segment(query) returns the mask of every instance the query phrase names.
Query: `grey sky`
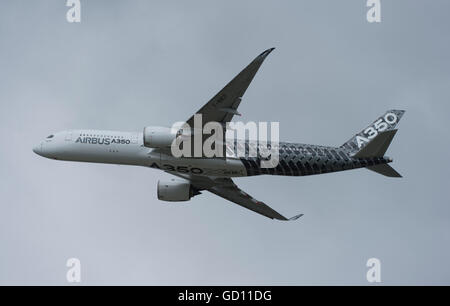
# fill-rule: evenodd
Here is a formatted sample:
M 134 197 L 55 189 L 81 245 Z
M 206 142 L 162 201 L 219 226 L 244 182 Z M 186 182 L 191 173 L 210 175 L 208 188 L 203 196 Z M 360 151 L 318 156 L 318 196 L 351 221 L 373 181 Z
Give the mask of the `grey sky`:
M 366 260 L 374 256 L 382 260 L 382 284 L 450 284 L 450 208 L 448 199 L 450 83 L 449 1 L 382 1 L 382 23 L 370 24 L 365 20 L 365 1 L 93 1 L 81 0 L 82 23 L 67 23 L 65 1 L 42 1 L 3 1 L 0 5 L 0 125 L 3 135 L 0 162 L 0 284 L 66 284 L 66 260 L 72 256 L 81 259 L 83 284 L 209 285 L 366 284 Z M 241 120 L 280 121 L 281 140 L 338 146 L 390 108 L 407 110 L 388 154 L 394 158 L 393 165 L 405 178 L 392 180 L 364 169 L 339 173 L 301 178 L 264 176 L 235 180 L 243 189 L 287 216 L 304 213 L 300 221 L 286 223 L 269 220 L 206 192 L 187 203 L 169 204 L 156 200 L 156 181 L 170 176 L 154 169 L 51 161 L 35 155 L 30 148 L 53 131 L 75 128 L 85 128 L 136 131 L 147 125 L 166 125 L 188 118 L 260 52 L 272 46 L 277 48 L 264 63 L 240 104 Z

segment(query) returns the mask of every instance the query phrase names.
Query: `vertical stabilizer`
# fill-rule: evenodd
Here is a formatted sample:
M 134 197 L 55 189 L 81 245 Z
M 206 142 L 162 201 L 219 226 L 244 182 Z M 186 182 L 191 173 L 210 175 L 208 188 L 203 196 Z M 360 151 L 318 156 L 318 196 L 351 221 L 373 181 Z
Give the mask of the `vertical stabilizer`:
M 346 149 L 352 153 L 354 153 L 360 150 L 364 147 L 381 132 L 390 131 L 395 129 L 401 118 L 405 112 L 404 110 L 388 110 L 387 112 L 375 120 L 374 122 L 359 133 L 354 136 L 340 147 Z

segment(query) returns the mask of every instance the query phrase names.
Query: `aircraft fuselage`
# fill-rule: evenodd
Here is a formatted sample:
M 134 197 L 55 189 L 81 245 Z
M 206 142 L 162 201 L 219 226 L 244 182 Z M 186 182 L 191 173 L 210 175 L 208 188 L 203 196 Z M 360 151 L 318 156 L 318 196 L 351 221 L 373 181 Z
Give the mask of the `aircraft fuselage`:
M 166 154 L 158 150 L 145 147 L 143 143 L 143 135 L 139 132 L 125 132 L 94 130 L 70 130 L 56 133 L 45 139 L 33 149 L 35 153 L 48 158 L 60 160 L 142 166 L 149 167 L 171 172 L 218 177 L 237 177 L 267 174 L 273 175 L 296 176 L 301 176 L 326 173 L 347 170 L 388 163 L 393 161 L 386 157 L 367 158 L 361 159 L 352 157 L 349 151 L 341 147 L 333 147 L 282 142 L 279 143 L 279 162 L 275 168 L 262 168 L 260 165 L 261 157 L 237 157 L 233 152 L 225 158 L 175 158 L 170 153 Z M 248 145 L 245 146 L 248 151 Z

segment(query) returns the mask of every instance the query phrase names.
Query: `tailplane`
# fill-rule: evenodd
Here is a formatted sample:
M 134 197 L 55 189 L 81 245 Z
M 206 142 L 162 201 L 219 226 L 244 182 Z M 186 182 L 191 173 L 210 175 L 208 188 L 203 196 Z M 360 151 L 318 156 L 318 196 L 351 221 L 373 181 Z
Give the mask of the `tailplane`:
M 367 169 L 383 175 L 389 177 L 402 177 L 398 172 L 389 165 L 387 164 L 381 164 L 373 166 L 368 166 Z
M 381 132 L 359 151 L 352 155 L 353 158 L 367 159 L 376 158 L 380 158 L 384 157 L 386 159 L 390 162 L 393 160 L 384 156 L 384 155 L 397 131 L 395 128 L 394 130 L 386 131 Z M 377 173 L 390 177 L 402 177 L 399 173 L 386 163 L 387 164 L 380 164 L 372 166 L 367 166 L 366 168 Z

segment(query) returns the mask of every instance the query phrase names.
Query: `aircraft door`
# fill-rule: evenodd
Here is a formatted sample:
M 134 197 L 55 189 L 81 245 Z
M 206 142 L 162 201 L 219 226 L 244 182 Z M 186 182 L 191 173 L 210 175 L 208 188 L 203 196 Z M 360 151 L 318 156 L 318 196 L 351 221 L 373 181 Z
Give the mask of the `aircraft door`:
M 72 132 L 70 131 L 68 132 L 66 132 L 65 141 L 71 141 L 72 139 Z

